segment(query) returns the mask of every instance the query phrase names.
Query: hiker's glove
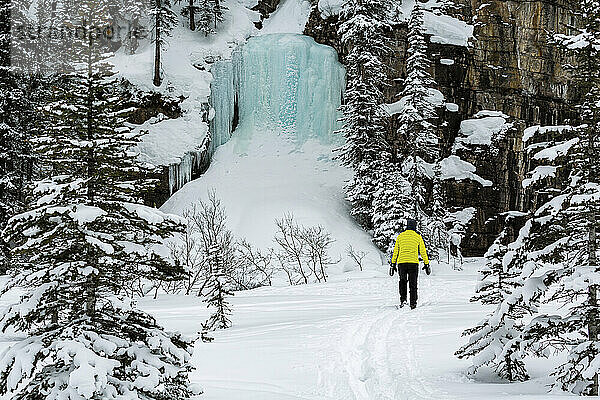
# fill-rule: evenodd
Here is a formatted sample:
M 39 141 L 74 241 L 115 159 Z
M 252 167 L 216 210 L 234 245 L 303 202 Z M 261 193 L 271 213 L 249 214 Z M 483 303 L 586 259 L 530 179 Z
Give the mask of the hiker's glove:
M 431 269 L 429 265 L 430 264 L 425 264 L 423 268 L 423 270 L 427 273 L 425 274 L 430 275 L 431 273 Z
M 390 267 L 389 274 L 391 276 L 393 276 L 396 271 L 396 264 L 394 263 L 390 263 Z

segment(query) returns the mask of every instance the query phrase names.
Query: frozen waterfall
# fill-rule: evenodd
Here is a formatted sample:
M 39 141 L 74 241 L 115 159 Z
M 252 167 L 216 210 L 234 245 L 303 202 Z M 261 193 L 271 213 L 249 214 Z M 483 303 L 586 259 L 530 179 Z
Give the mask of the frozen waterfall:
M 345 72 L 334 49 L 316 43 L 311 37 L 294 34 L 271 34 L 252 38 L 235 51 L 231 61 L 221 61 L 214 64 L 212 71 L 215 78 L 211 87 L 211 104 L 216 111 L 210 125 L 212 141 L 211 150 L 226 142 L 235 130 L 238 135 L 254 135 L 260 132 L 269 131 L 287 135 L 300 144 L 311 138 L 329 142 L 335 140 L 332 134 L 339 126 L 339 108 L 345 86 Z
M 235 50 L 231 60 L 216 61 L 210 70 L 214 78 L 211 84 L 210 104 L 215 112 L 210 112 L 210 142 L 200 150 L 188 152 L 179 163 L 168 166 L 169 196 L 204 171 L 217 148 L 228 141 L 234 133 L 248 140 L 254 135 L 267 132 L 285 135 L 301 146 L 309 138 L 317 139 L 323 143 L 330 143 L 343 139 L 332 134 L 339 126 L 339 108 L 345 87 L 345 70 L 338 60 L 337 52 L 330 47 L 318 44 L 311 37 L 295 34 L 272 34 L 252 38 Z

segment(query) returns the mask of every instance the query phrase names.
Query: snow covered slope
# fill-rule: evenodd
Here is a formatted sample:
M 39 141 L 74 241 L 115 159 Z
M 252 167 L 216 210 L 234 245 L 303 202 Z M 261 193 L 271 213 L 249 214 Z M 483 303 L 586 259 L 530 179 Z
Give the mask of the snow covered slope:
M 275 219 L 291 212 L 299 223 L 306 225 L 321 225 L 328 230 L 336 241 L 333 246 L 332 259 L 342 261 L 329 269 L 333 275 L 353 268 L 345 253 L 347 246 L 368 252 L 371 265 L 381 265 L 380 253 L 370 242 L 369 235 L 357 226 L 350 216 L 344 197 L 344 184 L 350 177 L 350 171 L 333 158 L 333 150 L 341 144 L 341 138 L 332 133 L 338 126 L 339 107 L 344 86 L 344 73 L 333 49 L 317 44 L 310 38 L 299 35 L 273 34 L 253 38 L 233 55 L 234 84 L 231 88 L 237 93 L 218 93 L 230 102 L 237 96 L 239 108 L 239 125 L 229 141 L 217 148 L 211 166 L 202 177 L 186 185 L 162 206 L 162 210 L 181 214 L 195 202 L 206 197 L 210 190 L 215 190 L 226 208 L 229 216 L 229 225 L 234 234 L 262 247 L 272 246 L 275 232 Z M 225 121 L 215 123 L 215 127 L 229 127 L 233 115 L 219 115 Z M 230 132 L 212 132 L 221 139 Z M 222 98 L 215 98 L 218 104 L 224 103 Z
M 335 282 L 280 288 L 263 288 L 247 292 L 238 292 L 233 299 L 233 328 L 216 333 L 214 342 L 207 344 L 198 342 L 195 347 L 193 380 L 201 384 L 205 390 L 202 400 L 504 400 L 545 400 L 565 398 L 564 394 L 551 395 L 546 393 L 546 374 L 556 360 L 530 364 L 533 381 L 513 384 L 500 383 L 487 371 L 482 371 L 474 381 L 462 374 L 469 364 L 454 357 L 453 353 L 463 342 L 459 333 L 477 322 L 482 315 L 481 306 L 467 302 L 476 285 L 479 260 L 470 260 L 462 273 L 445 266 L 434 266 L 433 276 L 420 276 L 420 306 L 415 310 L 397 309 L 397 277 L 391 278 L 379 271 L 354 272 Z M 171 329 L 178 329 L 189 335 L 195 335 L 207 315 L 205 306 L 198 297 L 161 296 L 158 301 L 144 299 L 140 306 L 158 316 L 160 322 Z

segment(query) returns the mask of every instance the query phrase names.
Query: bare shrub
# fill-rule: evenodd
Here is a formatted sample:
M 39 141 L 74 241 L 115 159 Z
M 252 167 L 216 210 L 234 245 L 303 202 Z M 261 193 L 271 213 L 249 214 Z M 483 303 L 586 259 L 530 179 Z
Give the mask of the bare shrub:
M 304 264 L 305 244 L 301 237 L 301 230 L 294 220 L 292 214 L 287 214 L 282 218 L 276 220 L 277 229 L 274 240 L 280 246 L 280 251 L 277 255 L 282 268 L 287 274 L 291 284 L 308 283 L 308 272 Z M 298 279 L 293 277 L 299 275 Z
M 300 232 L 300 236 L 305 245 L 305 255 L 308 260 L 309 267 L 317 281 L 318 282 L 327 281 L 326 266 L 336 263 L 331 261 L 328 251 L 332 243 L 336 242 L 327 231 L 321 226 L 302 228 Z
M 346 249 L 346 253 L 351 260 L 357 265 L 360 271 L 363 271 L 363 261 L 366 256 L 368 253 L 364 251 L 360 250 L 356 250 L 349 244 Z
M 295 222 L 292 214 L 286 214 L 283 218 L 276 220 L 277 230 L 274 241 L 279 245 L 279 250 L 275 254 L 282 269 L 286 274 L 291 285 L 310 283 L 310 278 L 314 278 L 318 282 L 327 281 L 327 275 L 326 270 L 327 266 L 337 263 L 332 261 L 329 255 L 329 248 L 334 241 L 331 236 L 322 226 L 306 227 L 300 226 Z
M 273 261 L 275 257 L 274 251 L 271 247 L 264 251 L 254 247 L 244 239 L 237 241 L 237 250 L 240 261 L 240 267 L 236 274 L 240 285 L 246 289 L 250 289 L 263 286 L 271 286 L 273 276 L 276 270 L 273 265 Z

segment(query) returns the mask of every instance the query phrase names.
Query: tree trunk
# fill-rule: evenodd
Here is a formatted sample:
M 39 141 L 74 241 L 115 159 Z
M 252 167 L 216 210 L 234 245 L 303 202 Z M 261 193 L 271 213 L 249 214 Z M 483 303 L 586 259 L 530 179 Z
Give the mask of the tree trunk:
M 155 7 L 157 8 L 157 12 L 155 18 L 155 48 L 154 73 L 153 84 L 158 87 L 161 85 L 160 69 L 161 59 L 161 7 L 161 0 L 155 0 Z
M 131 31 L 129 33 L 128 31 L 129 39 L 129 54 L 131 55 L 135 54 L 139 46 L 138 36 L 139 32 L 139 22 L 136 18 L 132 23 Z
M 513 382 L 515 380 L 514 378 L 512 361 L 509 353 L 505 356 L 506 368 L 507 374 L 507 378 L 509 382 Z
M 588 330 L 589 340 L 594 342 L 598 340 L 598 332 L 599 328 L 598 323 L 598 314 L 597 309 L 598 305 L 597 300 L 597 286 L 593 285 L 589 287 L 589 294 L 590 312 L 588 326 Z M 591 266 L 597 267 L 597 261 L 596 254 L 597 246 L 596 241 L 595 218 L 595 212 L 591 211 L 589 216 L 588 237 L 588 264 Z M 593 378 L 590 391 L 590 396 L 598 396 L 599 392 L 599 378 L 597 372 Z
M 190 30 L 195 31 L 196 29 L 195 19 L 195 15 L 194 0 L 189 0 L 189 22 Z

